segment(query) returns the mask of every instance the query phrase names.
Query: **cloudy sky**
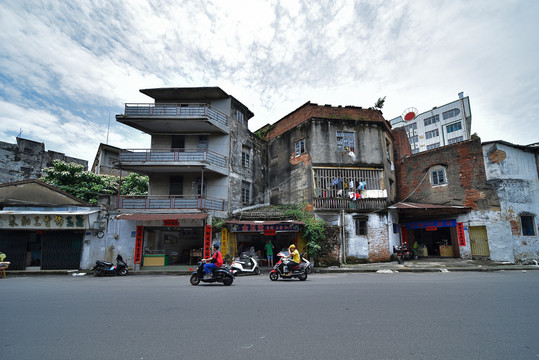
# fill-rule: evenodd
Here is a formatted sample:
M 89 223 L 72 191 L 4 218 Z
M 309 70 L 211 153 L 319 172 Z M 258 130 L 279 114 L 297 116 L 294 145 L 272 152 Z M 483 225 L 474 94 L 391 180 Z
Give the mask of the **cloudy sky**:
M 47 149 L 61 152 L 93 162 L 99 143 L 107 143 L 122 148 L 149 147 L 149 137 L 115 121 L 115 115 L 122 113 L 125 102 L 152 102 L 138 89 L 158 87 L 218 86 L 245 104 L 256 115 L 250 122 L 251 131 L 276 121 L 308 101 L 323 104 L 372 107 L 378 98 L 385 96 L 384 117 L 388 120 L 400 115 L 406 108 L 416 107 L 420 113 L 457 99 L 459 91 L 470 97 L 472 116 L 472 132 L 477 132 L 483 141 L 503 140 L 518 144 L 539 142 L 539 0 L 470 0 L 260 1 L 101 0 L 77 1 L 0 0 L 0 141 L 16 143 L 16 135 L 44 143 Z

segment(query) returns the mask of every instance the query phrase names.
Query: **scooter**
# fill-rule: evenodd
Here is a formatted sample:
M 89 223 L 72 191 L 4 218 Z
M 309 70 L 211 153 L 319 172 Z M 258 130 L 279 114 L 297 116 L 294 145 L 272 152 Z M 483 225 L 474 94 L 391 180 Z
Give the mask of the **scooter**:
M 204 266 L 205 262 L 201 260 L 198 264 L 198 268 L 192 274 L 190 278 L 190 283 L 194 286 L 198 285 L 201 281 L 207 283 L 221 282 L 224 286 L 229 286 L 233 283 L 234 277 L 230 270 L 228 266 L 225 265 L 212 271 L 212 275 L 210 279 L 205 279 L 204 274 L 205 276 Z
M 128 273 L 128 266 L 124 261 L 121 255 L 118 254 L 116 258 L 116 267 L 113 263 L 100 260 L 96 260 L 96 264 L 92 269 L 94 276 L 98 277 L 99 276 L 107 275 L 126 276 Z
M 402 245 L 395 247 L 394 245 L 393 250 L 396 255 L 399 264 L 403 264 L 405 260 L 409 260 L 413 257 L 411 253 L 408 249 L 406 244 L 402 244 Z
M 282 251 L 277 254 L 281 258 L 275 265 L 273 269 L 270 272 L 269 276 L 270 280 L 275 281 L 279 279 L 279 277 L 286 279 L 298 278 L 301 281 L 306 281 L 307 277 L 306 267 L 304 262 L 302 262 L 293 268 L 288 268 L 288 264 L 290 261 Z
M 311 274 L 313 272 L 314 268 L 313 264 L 308 260 L 305 257 L 305 253 L 303 253 L 299 256 L 301 256 L 302 263 L 305 264 L 305 271 L 307 274 Z
M 232 274 L 235 276 L 239 274 L 251 274 L 260 275 L 261 272 L 256 259 L 254 255 L 254 249 L 251 251 L 242 253 L 240 258 L 233 261 L 230 266 Z

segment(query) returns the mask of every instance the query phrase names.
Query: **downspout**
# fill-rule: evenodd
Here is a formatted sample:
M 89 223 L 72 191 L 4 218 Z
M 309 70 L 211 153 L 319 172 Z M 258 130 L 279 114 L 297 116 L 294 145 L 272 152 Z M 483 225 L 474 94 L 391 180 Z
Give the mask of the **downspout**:
M 341 266 L 343 263 L 346 264 L 346 237 L 345 232 L 346 234 L 345 227 L 345 221 L 344 208 L 341 212 L 342 235 L 341 255 Z

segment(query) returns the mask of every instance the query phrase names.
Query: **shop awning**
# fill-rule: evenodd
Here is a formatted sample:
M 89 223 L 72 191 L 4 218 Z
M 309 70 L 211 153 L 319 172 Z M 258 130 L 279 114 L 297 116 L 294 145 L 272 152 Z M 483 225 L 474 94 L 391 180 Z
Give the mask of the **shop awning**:
M 115 216 L 115 219 L 137 221 L 142 221 L 147 220 L 145 221 L 158 220 L 180 220 L 184 219 L 197 220 L 202 220 L 207 218 L 208 214 L 204 213 L 188 214 L 145 214 L 142 213 L 138 214 L 123 214 Z
M 230 232 L 272 232 L 274 233 L 279 232 L 298 232 L 300 229 L 300 225 L 304 225 L 306 223 L 299 221 L 242 221 L 233 220 L 225 222 L 230 225 Z
M 52 209 L 48 210 L 6 210 L 0 211 L 0 215 L 26 215 L 30 216 L 51 215 L 51 214 L 60 216 L 87 215 L 97 213 L 99 212 L 99 209 L 91 210 L 79 210 L 81 209 L 73 210 L 59 210 Z
M 469 212 L 472 207 L 429 204 L 405 202 L 401 202 L 387 207 L 390 209 L 396 209 L 401 217 L 407 219 L 414 219 L 430 217 L 437 217 L 452 216 Z

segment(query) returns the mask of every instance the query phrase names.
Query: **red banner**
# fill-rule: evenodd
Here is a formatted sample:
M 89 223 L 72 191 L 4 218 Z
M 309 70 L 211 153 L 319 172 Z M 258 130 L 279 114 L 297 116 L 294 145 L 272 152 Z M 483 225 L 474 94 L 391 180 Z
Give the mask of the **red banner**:
M 402 243 L 403 245 L 407 245 L 407 230 L 406 226 L 401 226 L 401 237 Z
M 428 226 L 424 229 L 427 231 L 436 231 L 437 229 L 437 227 L 435 226 Z
M 463 223 L 457 223 L 457 230 L 458 236 L 459 246 L 466 246 L 465 234 L 464 232 Z
M 141 262 L 142 253 L 143 241 L 143 226 L 137 226 L 136 231 L 134 258 L 134 264 L 140 264 Z
M 276 235 L 276 230 L 264 230 L 264 235 L 268 236 L 275 235 Z
M 212 227 L 211 225 L 207 225 L 205 226 L 204 245 L 204 258 L 208 258 L 211 257 L 211 245 L 212 231 Z

